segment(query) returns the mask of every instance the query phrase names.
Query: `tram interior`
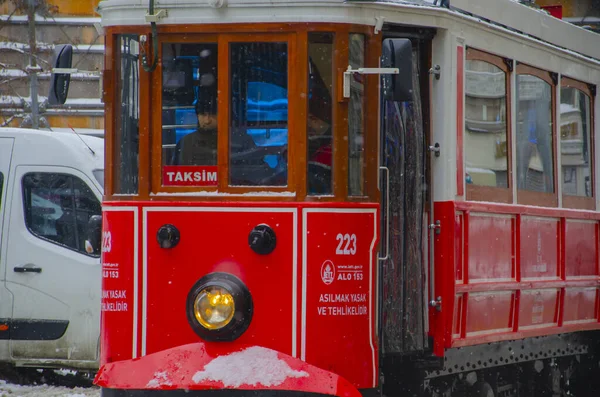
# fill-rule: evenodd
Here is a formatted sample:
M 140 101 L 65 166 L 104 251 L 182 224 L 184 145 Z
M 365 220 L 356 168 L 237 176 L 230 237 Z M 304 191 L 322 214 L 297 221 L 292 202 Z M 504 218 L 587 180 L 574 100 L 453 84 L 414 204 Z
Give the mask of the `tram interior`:
M 269 42 L 254 43 L 230 43 L 229 94 L 229 150 L 230 154 L 229 181 L 232 186 L 287 186 L 288 104 L 288 52 L 287 43 Z M 216 117 L 218 97 L 218 49 L 216 43 L 168 43 L 163 45 L 163 83 L 162 88 L 163 110 L 162 115 L 163 165 L 216 165 L 217 137 L 216 123 L 211 129 L 202 128 L 198 123 L 196 111 L 201 108 L 211 113 Z M 318 167 L 314 174 L 327 174 L 316 180 L 312 189 L 328 195 L 331 191 L 331 97 L 332 77 L 331 56 L 333 44 L 333 35 L 329 33 L 318 34 L 310 47 L 311 54 L 309 68 L 309 149 L 310 167 Z M 187 135 L 196 133 L 213 134 L 200 139 L 202 145 L 211 147 L 215 154 L 190 163 L 178 159 Z

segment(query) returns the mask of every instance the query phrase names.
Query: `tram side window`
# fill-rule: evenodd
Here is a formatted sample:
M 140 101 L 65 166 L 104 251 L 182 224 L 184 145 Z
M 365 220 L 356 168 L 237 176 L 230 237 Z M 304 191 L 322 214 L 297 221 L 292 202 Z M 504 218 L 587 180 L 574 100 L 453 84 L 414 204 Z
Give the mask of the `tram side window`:
M 517 183 L 518 189 L 536 192 L 554 193 L 553 123 L 552 114 L 552 84 L 537 76 L 529 74 L 519 74 L 517 78 L 517 129 L 516 133 Z
M 138 193 L 139 157 L 139 92 L 140 83 L 139 76 L 140 50 L 139 39 L 137 35 L 120 35 L 117 40 L 119 71 L 117 79 L 117 103 L 121 105 L 116 110 L 114 150 L 115 155 L 114 162 L 115 166 L 114 193 L 119 194 L 134 194 Z
M 308 35 L 309 70 L 308 81 L 308 117 L 307 121 L 308 157 L 307 175 L 308 193 L 312 195 L 328 195 L 332 194 L 333 147 L 332 128 L 333 47 L 334 34 L 330 33 L 321 33 L 315 32 Z
M 101 205 L 89 187 L 80 179 L 74 176 L 66 174 L 44 173 L 29 173 L 24 176 L 22 182 L 24 208 L 26 225 L 29 231 L 36 236 L 67 247 L 83 254 L 87 254 L 85 249 L 86 229 L 91 215 L 101 215 Z
M 560 110 L 561 114 L 560 145 L 562 176 L 562 191 L 564 195 L 587 197 L 592 197 L 592 170 L 591 166 L 592 160 L 590 155 L 591 141 L 591 104 L 590 97 L 578 88 L 562 86 L 561 91 L 561 103 Z
M 250 43 L 230 43 L 230 89 L 229 152 L 229 184 L 235 186 L 287 186 L 288 160 L 287 150 L 288 144 L 288 52 L 287 43 L 273 42 L 254 42 Z
M 465 154 L 467 177 L 467 184 L 491 187 L 508 188 L 509 163 L 508 158 L 509 148 L 507 142 L 507 132 L 509 127 L 507 123 L 507 74 L 497 66 L 491 63 L 476 59 L 466 60 L 465 107 Z
M 354 73 L 350 88 L 350 98 L 348 108 L 348 143 L 349 147 L 348 180 L 348 194 L 351 196 L 360 196 L 364 194 L 364 102 L 365 89 L 363 76 Z M 354 69 L 364 67 L 365 47 L 365 43 L 364 36 L 360 34 L 350 34 L 349 41 L 349 64 Z
M 162 49 L 162 164 L 182 166 L 217 166 L 217 81 L 217 62 L 218 56 L 216 43 L 164 43 Z

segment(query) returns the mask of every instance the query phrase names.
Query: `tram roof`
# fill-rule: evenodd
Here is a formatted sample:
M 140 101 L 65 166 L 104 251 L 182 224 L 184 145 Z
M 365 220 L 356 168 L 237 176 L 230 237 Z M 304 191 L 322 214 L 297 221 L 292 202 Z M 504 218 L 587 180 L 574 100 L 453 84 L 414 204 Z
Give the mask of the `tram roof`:
M 248 22 L 264 23 L 275 22 L 319 22 L 364 24 L 373 26 L 377 23 L 375 17 L 384 17 L 386 22 L 404 25 L 414 25 L 434 27 L 444 27 L 442 16 L 472 20 L 533 38 L 584 56 L 600 60 L 600 35 L 551 16 L 543 11 L 521 4 L 516 0 L 333 0 L 155 0 L 155 10 L 167 10 L 169 14 L 157 24 L 233 23 Z M 103 26 L 132 25 L 147 25 L 145 17 L 148 11 L 149 0 L 102 0 L 98 7 Z M 431 18 L 413 18 L 417 15 Z M 396 12 L 401 8 L 403 12 Z

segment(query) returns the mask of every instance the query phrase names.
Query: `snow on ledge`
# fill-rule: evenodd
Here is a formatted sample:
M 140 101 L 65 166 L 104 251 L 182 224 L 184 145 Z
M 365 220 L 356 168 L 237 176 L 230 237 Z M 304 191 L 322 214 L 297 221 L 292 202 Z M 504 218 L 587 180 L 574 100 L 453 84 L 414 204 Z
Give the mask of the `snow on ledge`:
M 308 377 L 310 375 L 304 371 L 298 371 L 291 369 L 285 361 L 278 358 L 278 352 L 261 347 L 255 346 L 246 349 L 242 351 L 219 357 L 213 360 L 205 366 L 203 371 L 199 371 L 195 373 L 192 379 L 195 383 L 199 383 L 203 381 L 221 381 L 225 387 L 239 387 L 242 385 L 247 385 L 256 386 L 261 385 L 267 387 L 280 385 L 287 379 L 291 377 L 296 378 Z
M 172 383 L 168 376 L 168 374 L 165 370 L 165 372 L 157 372 L 154 374 L 154 378 L 150 380 L 146 386 L 146 387 L 151 388 L 159 388 L 162 386 L 172 386 Z

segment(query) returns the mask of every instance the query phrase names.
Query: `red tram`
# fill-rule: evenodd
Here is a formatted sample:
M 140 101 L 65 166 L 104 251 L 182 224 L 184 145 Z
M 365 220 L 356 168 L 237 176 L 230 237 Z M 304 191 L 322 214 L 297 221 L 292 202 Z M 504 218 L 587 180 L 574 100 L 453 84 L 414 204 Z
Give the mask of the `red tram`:
M 600 285 L 597 151 L 598 103 L 595 90 L 600 81 L 600 36 L 513 1 L 405 1 L 211 0 L 206 2 L 105 0 L 98 5 L 106 35 L 104 98 L 106 106 L 106 182 L 101 237 L 91 224 L 90 248 L 102 251 L 103 277 L 101 364 L 96 380 L 104 396 L 229 395 L 357 395 L 489 396 L 597 395 Z

